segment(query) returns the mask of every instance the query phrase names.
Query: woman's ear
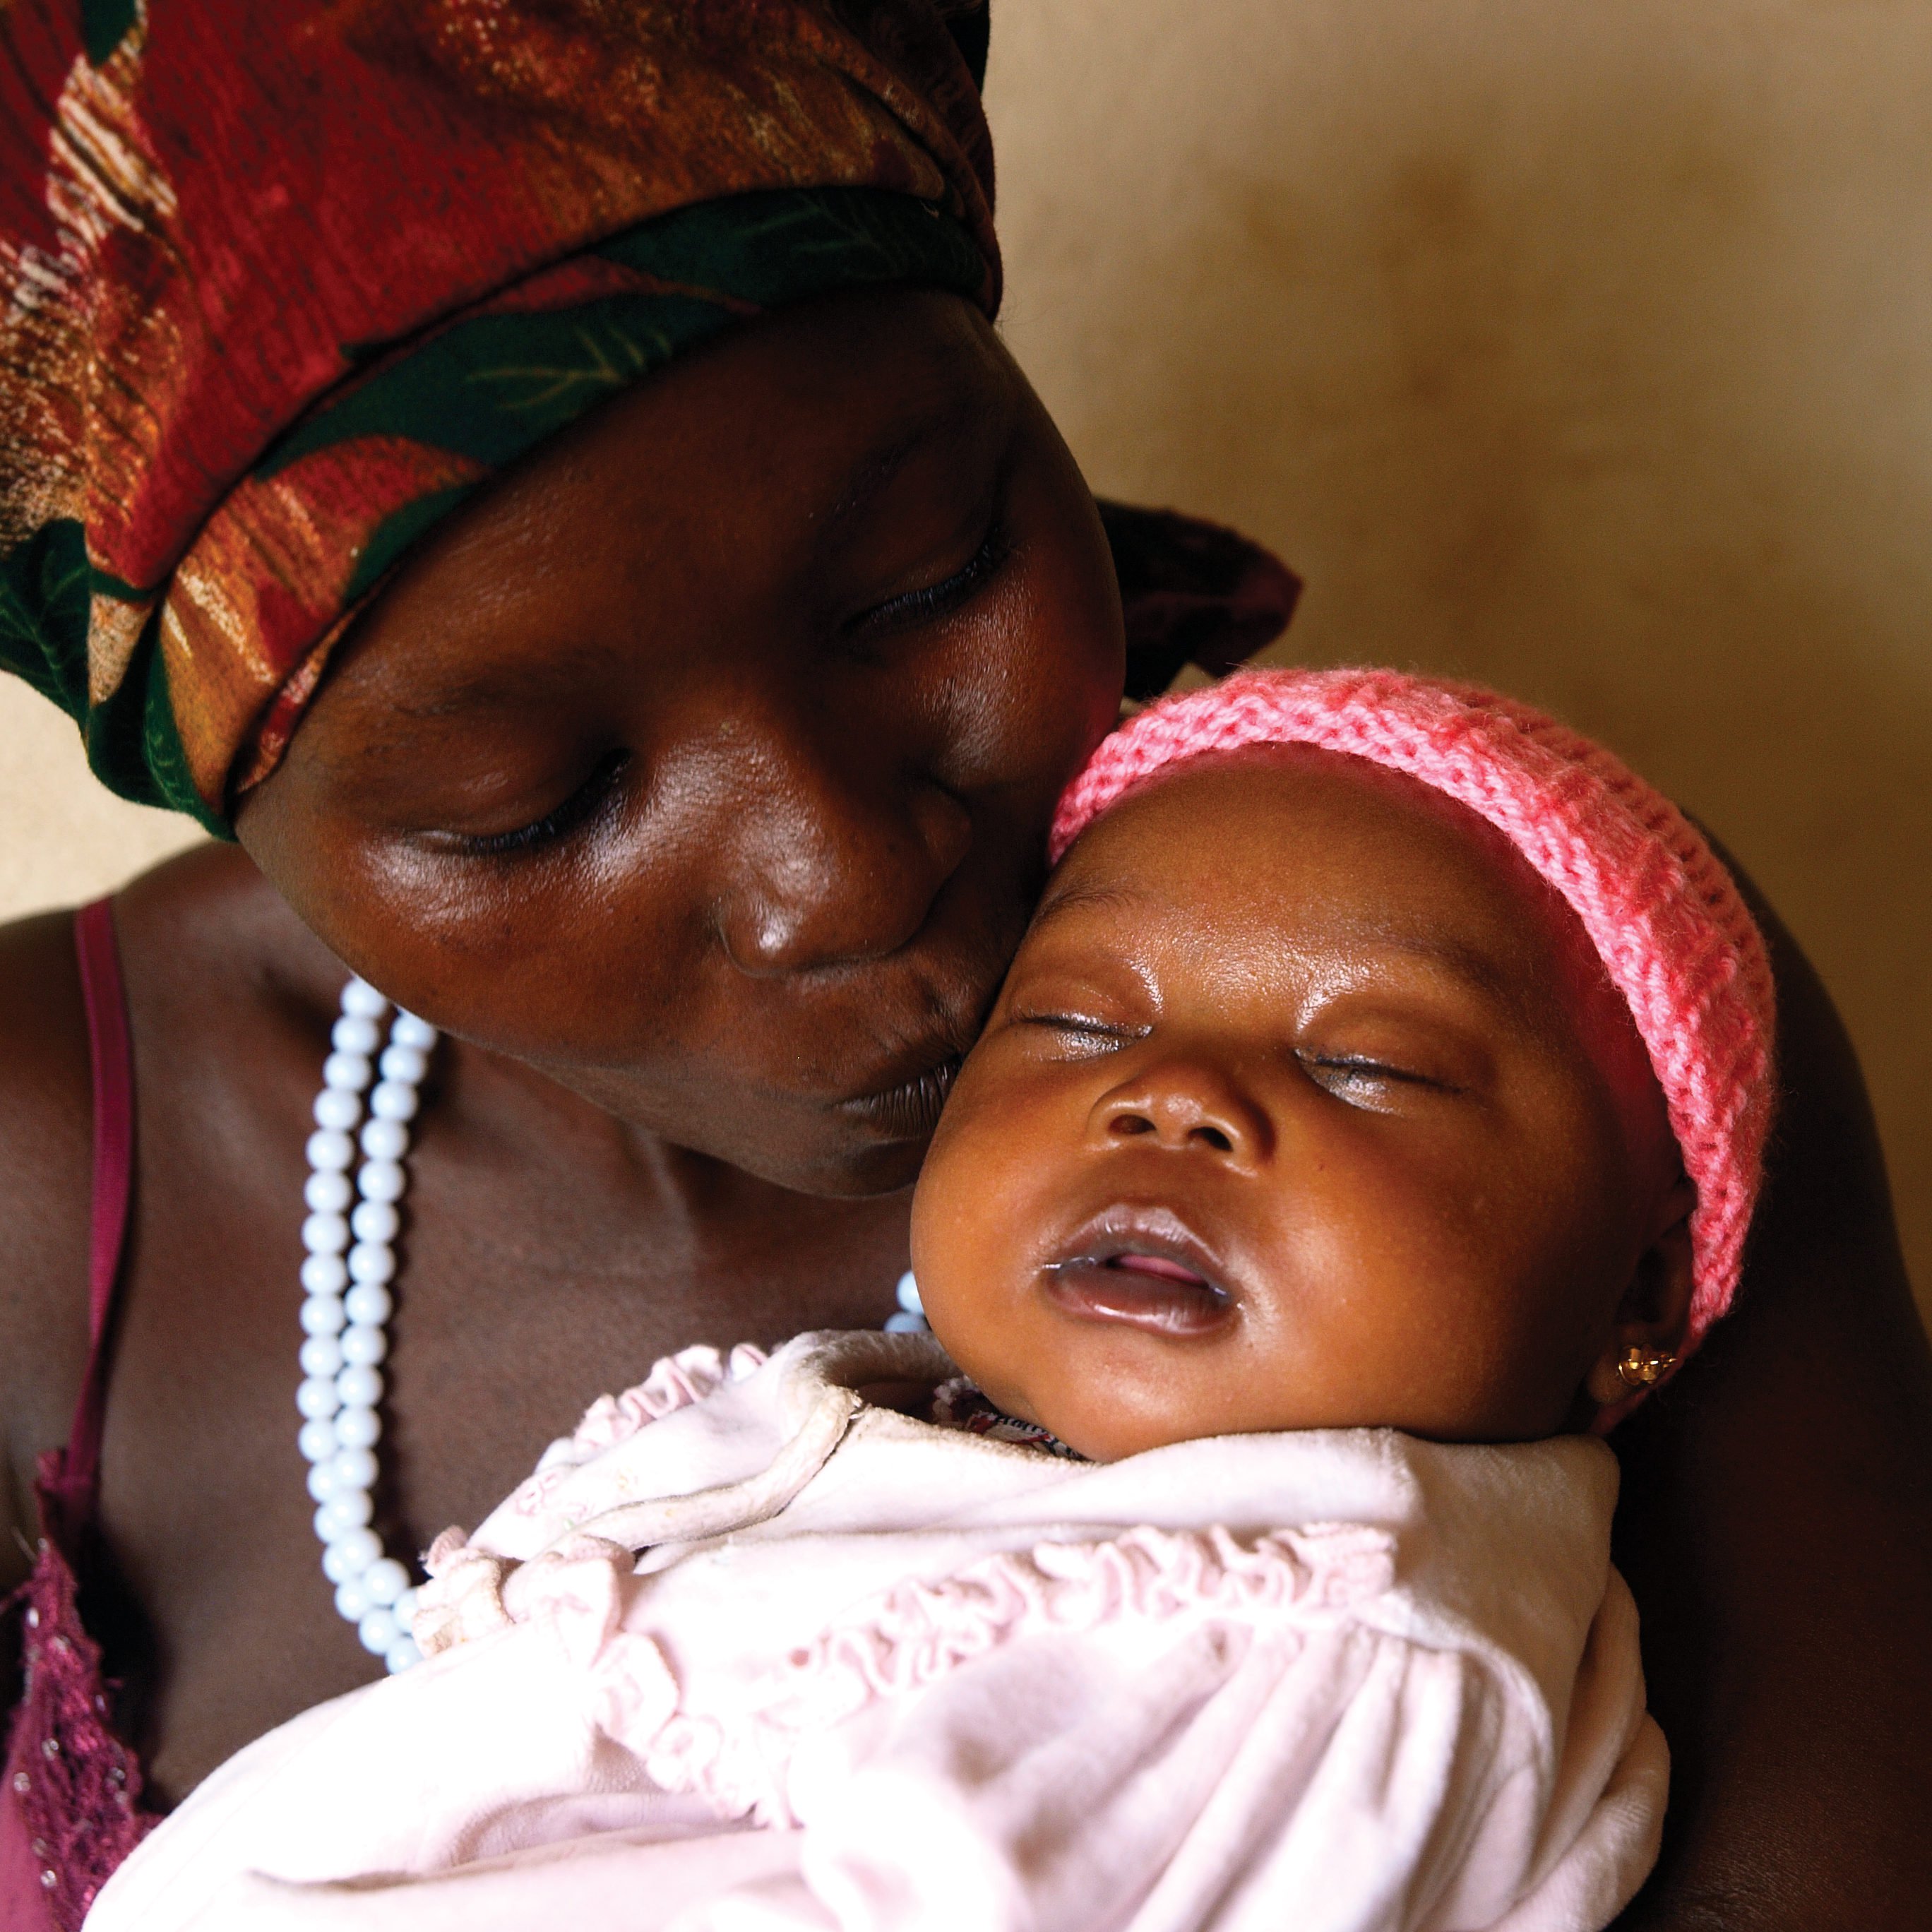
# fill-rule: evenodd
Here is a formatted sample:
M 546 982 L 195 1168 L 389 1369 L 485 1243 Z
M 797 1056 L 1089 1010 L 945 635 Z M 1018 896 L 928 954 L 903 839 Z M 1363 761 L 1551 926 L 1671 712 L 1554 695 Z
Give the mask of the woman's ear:
M 1651 1238 L 1640 1255 L 1618 1306 L 1608 1340 L 1586 1377 L 1585 1392 L 1601 1408 L 1618 1406 L 1628 1402 L 1634 1390 L 1618 1370 L 1634 1348 L 1645 1355 L 1674 1357 L 1681 1352 L 1688 1330 L 1694 1280 L 1694 1259 L 1688 1222 L 1697 1199 L 1694 1184 L 1681 1174 L 1663 1196 L 1652 1222 Z

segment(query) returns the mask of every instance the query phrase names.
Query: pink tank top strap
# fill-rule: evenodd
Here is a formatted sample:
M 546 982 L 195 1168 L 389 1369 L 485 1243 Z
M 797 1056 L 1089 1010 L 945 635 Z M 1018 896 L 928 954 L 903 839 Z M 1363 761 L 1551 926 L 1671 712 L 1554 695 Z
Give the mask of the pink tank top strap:
M 140 1759 L 116 1731 L 100 1650 L 80 1617 L 74 1564 L 97 1514 L 110 1336 L 121 1282 L 133 1187 L 134 1116 L 130 1035 L 110 904 L 104 899 L 76 914 L 75 932 L 92 1060 L 93 1174 L 89 1274 L 89 1349 L 68 1444 L 42 1456 L 38 1490 L 43 1532 L 32 1576 L 1 1610 L 21 1617 L 22 1694 L 10 1722 L 0 1798 L 0 1924 L 8 1932 L 77 1932 L 100 1886 L 156 1820 L 143 1803 Z
M 93 1144 L 89 1276 L 89 1348 L 71 1430 L 52 1492 L 64 1533 L 70 1537 L 92 1520 L 98 1491 L 106 1400 L 110 1335 L 121 1283 L 134 1179 L 134 1092 L 131 1040 L 111 900 L 104 898 L 85 906 L 76 916 L 74 932 L 90 1042 L 92 1084 Z

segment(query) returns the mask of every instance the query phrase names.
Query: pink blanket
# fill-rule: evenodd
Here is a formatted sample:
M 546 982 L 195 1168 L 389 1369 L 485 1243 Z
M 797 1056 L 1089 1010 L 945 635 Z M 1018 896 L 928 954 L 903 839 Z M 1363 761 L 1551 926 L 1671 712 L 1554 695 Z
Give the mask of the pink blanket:
M 1600 1932 L 1634 1892 L 1654 1858 L 1667 1775 L 1663 1738 L 1645 1713 L 1634 1604 L 1607 1556 L 1616 1467 L 1601 1444 L 1574 1438 L 1505 1448 L 1442 1447 L 1377 1430 L 1194 1441 L 1110 1465 L 1084 1464 L 915 1420 L 856 1393 L 887 1383 L 928 1388 L 952 1371 L 928 1339 L 865 1334 L 802 1336 L 770 1358 L 690 1350 L 590 1416 L 470 1539 L 442 1538 L 417 1630 L 433 1655 L 412 1672 L 310 1711 L 232 1760 L 148 1838 L 102 1893 L 88 1932 L 440 1932 L 504 1928 L 623 1932 Z

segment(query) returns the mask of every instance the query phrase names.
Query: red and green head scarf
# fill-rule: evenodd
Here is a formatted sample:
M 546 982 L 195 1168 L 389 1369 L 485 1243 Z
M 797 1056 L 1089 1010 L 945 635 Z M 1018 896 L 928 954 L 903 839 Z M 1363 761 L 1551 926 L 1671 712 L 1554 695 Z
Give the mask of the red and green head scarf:
M 94 770 L 118 792 L 221 824 L 236 788 L 272 765 L 338 635 L 408 544 L 504 466 L 620 388 L 747 314 L 824 290 L 870 282 L 915 282 L 958 290 L 992 314 L 999 293 L 989 144 L 969 54 L 983 52 L 983 6 L 896 0 L 18 0 L 0 8 L 0 658 L 80 720 Z
M 342 633 L 411 543 L 532 445 L 736 318 L 830 289 L 894 282 L 951 289 L 994 314 L 1000 290 L 990 141 L 980 105 L 986 0 L 0 0 L 0 666 L 21 674 L 80 721 L 94 771 L 126 796 L 183 810 L 222 831 L 237 794 L 273 768 Z M 1105 509 L 1152 686 L 1208 637 L 1230 662 L 1285 622 L 1293 580 L 1249 546 L 1180 520 Z

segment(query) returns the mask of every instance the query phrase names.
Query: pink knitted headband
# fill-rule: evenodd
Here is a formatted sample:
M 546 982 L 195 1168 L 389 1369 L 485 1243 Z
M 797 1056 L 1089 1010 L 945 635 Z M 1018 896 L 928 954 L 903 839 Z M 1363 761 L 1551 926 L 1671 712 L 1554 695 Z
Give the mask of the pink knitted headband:
M 1105 740 L 1060 801 L 1049 844 L 1055 862 L 1076 837 L 1126 792 L 1177 760 L 1254 744 L 1304 744 L 1361 757 L 1414 777 L 1466 805 L 1502 832 L 1574 909 L 1633 1015 L 1662 1088 L 1698 1203 L 1690 1222 L 1696 1275 L 1685 1354 L 1730 1306 L 1758 1186 L 1772 1099 L 1773 984 L 1762 938 L 1725 868 L 1678 810 L 1602 748 L 1534 709 L 1473 686 L 1372 668 L 1323 671 L 1254 670 L 1151 706 Z

